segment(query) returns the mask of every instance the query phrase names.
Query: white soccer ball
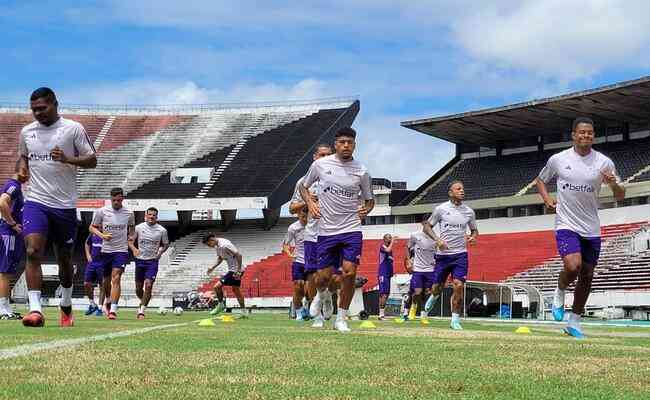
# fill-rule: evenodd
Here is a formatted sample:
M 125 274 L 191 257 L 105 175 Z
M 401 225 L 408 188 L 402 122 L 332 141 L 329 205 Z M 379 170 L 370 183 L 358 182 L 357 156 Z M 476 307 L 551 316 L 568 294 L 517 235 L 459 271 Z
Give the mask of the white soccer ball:
M 165 307 L 160 307 L 158 310 L 158 314 L 162 315 L 166 315 L 168 311 Z
M 176 316 L 179 316 L 183 314 L 183 308 L 179 306 L 176 306 L 173 311 Z

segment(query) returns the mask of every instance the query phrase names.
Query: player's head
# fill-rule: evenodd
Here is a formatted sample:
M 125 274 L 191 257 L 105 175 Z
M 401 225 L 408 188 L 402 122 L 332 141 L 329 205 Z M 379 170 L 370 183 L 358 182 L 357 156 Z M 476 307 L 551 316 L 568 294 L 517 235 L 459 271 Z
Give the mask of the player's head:
M 449 198 L 453 201 L 460 202 L 464 200 L 465 193 L 464 192 L 464 185 L 462 181 L 458 180 L 453 180 L 449 185 L 448 190 L 448 194 Z
M 122 204 L 124 199 L 124 193 L 122 188 L 116 187 L 111 189 L 110 193 L 111 199 L 111 204 L 113 208 L 117 210 L 121 208 L 122 208 Z
M 212 248 L 216 247 L 217 243 L 217 236 L 213 233 L 209 233 L 203 238 L 202 242 L 207 246 Z
M 393 239 L 391 234 L 385 234 L 383 237 L 384 244 L 389 246 Z
M 356 145 L 356 132 L 353 128 L 349 127 L 345 127 L 338 130 L 335 135 L 335 149 L 337 156 L 343 160 L 347 160 L 351 159 Z
M 29 179 L 29 169 L 20 161 L 22 160 L 17 160 L 14 167 L 15 179 L 20 182 L 22 183 L 26 183 Z
M 308 210 L 306 206 L 301 208 L 297 215 L 298 216 L 298 220 L 300 221 L 302 225 L 306 225 L 308 220 Z
M 572 138 L 575 146 L 586 148 L 592 147 L 595 135 L 594 124 L 592 119 L 585 117 L 578 117 L 573 121 L 572 128 Z
M 33 91 L 30 97 L 30 105 L 34 118 L 40 123 L 47 126 L 51 125 L 58 120 L 58 102 L 55 94 L 50 88 L 42 87 Z
M 150 207 L 146 210 L 145 215 L 145 220 L 148 224 L 153 225 L 157 224 L 158 218 L 158 210 L 154 207 Z
M 314 161 L 320 158 L 331 155 L 332 153 L 332 149 L 330 145 L 325 143 L 321 143 L 316 146 L 313 155 L 313 159 Z

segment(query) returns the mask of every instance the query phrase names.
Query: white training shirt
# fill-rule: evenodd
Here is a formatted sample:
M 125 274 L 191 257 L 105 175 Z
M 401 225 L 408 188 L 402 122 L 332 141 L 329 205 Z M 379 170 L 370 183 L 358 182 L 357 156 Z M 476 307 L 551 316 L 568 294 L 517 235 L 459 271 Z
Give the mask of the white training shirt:
M 411 233 L 411 234 L 407 243 L 407 248 L 414 253 L 413 258 L 413 272 L 434 272 L 435 260 L 436 242 L 422 231 Z
M 539 179 L 546 183 L 550 182 L 552 178 L 557 176 L 557 201 L 555 225 L 556 230 L 568 229 L 584 237 L 600 237 L 600 222 L 598 214 L 599 201 L 598 197 L 603 179 L 602 172 L 612 172 L 616 177 L 617 182 L 621 182 L 612 160 L 601 153 L 592 149 L 588 155 L 583 157 L 572 147 L 550 157 L 546 165 L 539 174 Z
M 36 202 L 52 208 L 65 209 L 75 208 L 77 200 L 77 189 L 76 180 L 77 166 L 52 160 L 51 152 L 57 145 L 67 157 L 78 156 L 86 156 L 96 152 L 82 125 L 74 121 L 59 117 L 59 120 L 50 126 L 45 126 L 36 121 L 24 127 L 20 133 L 19 142 L 19 155 L 24 156 L 29 160 L 30 180 L 29 189 L 26 195 L 26 200 Z
M 304 241 L 316 243 L 318 235 L 319 229 L 319 219 L 315 219 L 308 215 L 308 219 L 307 224 L 305 227 L 304 236 Z M 294 192 L 291 202 L 305 202 L 301 195 L 299 190 L 300 186 L 304 181 L 305 177 L 302 177 L 297 181 Z M 309 188 L 309 192 L 313 195 L 318 196 L 318 190 L 320 186 L 320 182 L 316 182 Z
M 304 186 L 310 188 L 316 181 L 321 182 L 318 195 L 321 214 L 321 220 L 319 224 L 319 236 L 328 236 L 361 231 L 361 220 L 358 214 L 358 209 L 364 201 L 373 199 L 370 176 L 366 168 L 361 163 L 354 159 L 346 162 L 341 161 L 336 154 L 318 159 L 313 163 L 304 179 Z
M 234 255 L 238 253 L 238 249 L 234 245 L 233 243 L 228 240 L 224 238 L 217 238 L 217 244 L 215 250 L 218 257 L 220 257 L 227 262 L 228 266 L 228 271 L 233 272 L 243 272 L 245 268 L 243 265 L 239 266 L 237 260 Z
M 294 261 L 300 263 L 305 263 L 304 253 L 304 236 L 306 225 L 303 225 L 300 221 L 296 221 L 288 227 L 287 234 L 284 241 L 284 244 L 289 245 L 294 245 L 295 249 L 295 257 Z
M 457 206 L 449 201 L 436 206 L 428 221 L 434 228 L 437 224 L 440 232 L 440 239 L 444 241 L 448 246 L 447 250 L 438 249 L 438 254 L 443 255 L 448 255 L 459 254 L 467 251 L 465 237 L 469 230 L 473 230 L 477 229 L 475 214 L 473 210 L 468 206 L 464 204 Z
M 134 225 L 134 213 L 123 207 L 116 211 L 111 205 L 108 205 L 96 210 L 93 216 L 92 224 L 100 227 L 103 233 L 111 233 L 113 237 L 109 240 L 104 240 L 102 244 L 102 253 L 128 252 L 128 227 Z
M 160 248 L 169 244 L 168 235 L 167 230 L 161 225 L 157 223 L 153 225 L 148 224 L 146 221 L 137 225 L 134 230 L 138 248 L 140 252 L 138 259 L 143 260 L 150 260 L 158 258 L 158 253 Z

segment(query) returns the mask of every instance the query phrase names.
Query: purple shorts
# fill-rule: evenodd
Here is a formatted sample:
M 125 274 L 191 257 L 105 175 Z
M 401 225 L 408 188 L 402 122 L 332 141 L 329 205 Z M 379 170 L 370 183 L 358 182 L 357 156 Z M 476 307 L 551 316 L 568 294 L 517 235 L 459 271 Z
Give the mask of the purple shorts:
M 333 266 L 336 270 L 340 269 L 340 263 L 344 260 L 357 264 L 359 264 L 362 252 L 362 232 L 351 232 L 342 234 L 327 236 L 318 236 L 318 269 L 322 269 Z
M 4 233 L 0 235 L 0 273 L 11 274 L 15 274 L 17 266 L 20 262 L 25 252 L 23 237 L 13 234 L 6 234 Z
M 411 276 L 410 285 L 410 290 L 419 289 L 430 289 L 435 282 L 435 272 L 420 272 L 414 271 Z
M 76 209 L 62 209 L 52 208 L 32 201 L 28 201 L 24 203 L 23 220 L 23 235 L 26 236 L 36 233 L 51 238 L 58 247 L 74 247 L 77 230 L 77 224 Z
M 465 282 L 468 271 L 468 256 L 466 251 L 462 253 L 449 255 L 436 255 L 436 264 L 434 270 L 434 284 L 443 284 L 451 273 L 453 279 Z
M 84 282 L 91 283 L 101 283 L 105 274 L 105 270 L 101 260 L 97 259 L 93 259 L 93 261 L 87 264 L 85 269 L 84 276 Z
M 305 272 L 305 264 L 293 261 L 292 266 L 292 281 L 303 281 L 306 279 Z
M 561 257 L 564 257 L 570 254 L 580 253 L 583 262 L 595 266 L 597 263 L 599 258 L 601 247 L 601 237 L 583 237 L 573 231 L 563 229 L 555 232 L 558 251 Z
M 304 241 L 305 264 L 304 265 L 305 270 L 305 274 L 309 274 L 314 272 L 318 270 L 317 246 L 317 242 Z
M 159 262 L 160 261 L 156 259 L 146 260 L 135 259 L 135 281 L 141 282 L 147 280 L 155 281 L 158 272 Z
M 390 294 L 391 284 L 391 276 L 387 275 L 379 275 L 378 278 L 379 294 L 382 295 L 386 295 Z
M 99 257 L 98 263 L 99 261 L 103 267 L 104 272 L 104 276 L 110 276 L 114 268 L 118 268 L 124 270 L 126 265 L 129 261 L 129 252 L 102 253 L 102 252 Z
M 220 280 L 223 285 L 226 286 L 240 287 L 241 285 L 241 279 L 239 279 L 234 276 L 234 272 L 230 271 L 228 271 Z

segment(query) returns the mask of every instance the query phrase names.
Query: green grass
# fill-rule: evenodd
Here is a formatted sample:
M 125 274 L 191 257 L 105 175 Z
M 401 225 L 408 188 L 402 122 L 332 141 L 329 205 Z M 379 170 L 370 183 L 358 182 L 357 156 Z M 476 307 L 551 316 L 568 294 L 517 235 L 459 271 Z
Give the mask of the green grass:
M 329 329 L 316 331 L 283 315 L 253 314 L 252 318 L 228 324 L 218 321 L 216 327 L 199 327 L 195 324 L 34 354 L 0 362 L 0 398 L 41 399 L 144 399 L 205 399 L 285 399 L 289 398 L 320 399 L 340 398 L 359 399 L 633 399 L 650 398 L 650 330 L 642 328 L 587 328 L 588 340 L 579 341 L 560 335 L 558 326 L 531 325 L 532 335 L 514 334 L 515 325 L 488 323 L 464 322 L 464 332 L 449 331 L 447 321 L 436 320 L 426 327 L 414 322 L 399 324 L 389 321 L 375 322 L 377 329 L 358 329 L 359 322 L 351 321 L 352 334 L 342 335 Z M 104 318 L 79 316 L 74 329 L 58 329 L 54 310 L 48 310 L 46 329 L 25 329 L 16 321 L 0 321 L 0 349 L 8 349 L 18 345 L 80 337 L 207 318 L 207 314 L 187 313 L 179 317 L 150 314 L 145 321 L 136 321 L 132 312 L 122 312 L 116 322 Z

